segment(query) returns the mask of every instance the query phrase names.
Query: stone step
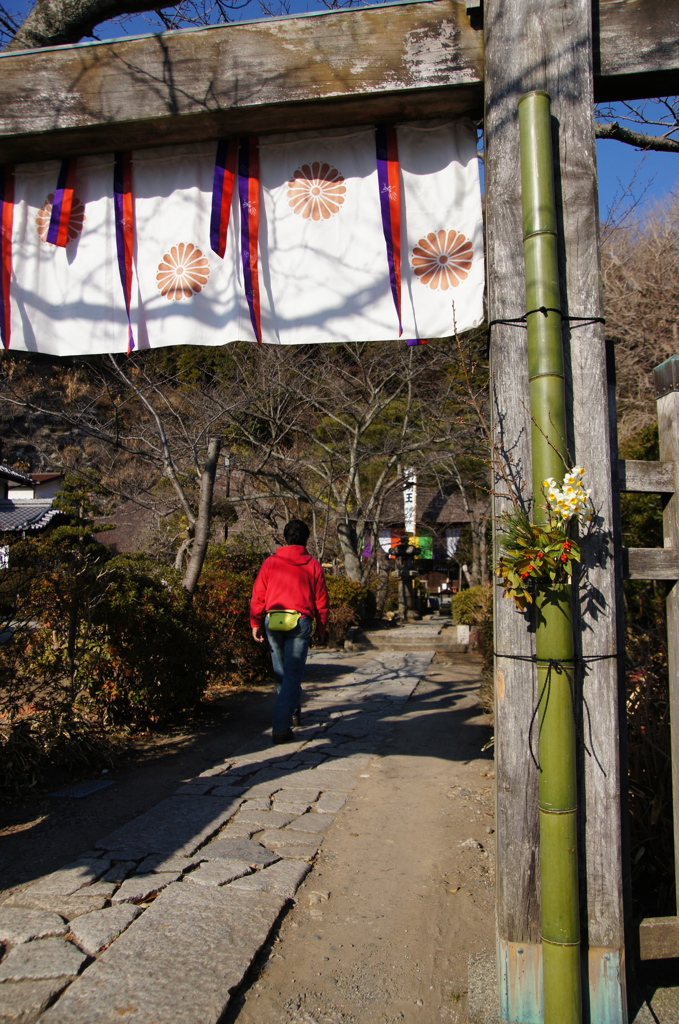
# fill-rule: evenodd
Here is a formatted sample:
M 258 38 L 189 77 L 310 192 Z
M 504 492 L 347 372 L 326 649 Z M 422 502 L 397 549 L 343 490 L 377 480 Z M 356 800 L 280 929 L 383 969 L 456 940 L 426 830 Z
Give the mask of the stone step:
M 408 652 L 429 650 L 440 651 L 445 651 L 453 653 L 465 653 L 469 646 L 448 641 L 444 642 L 437 638 L 433 638 L 430 642 L 401 640 L 372 642 L 356 640 L 345 642 L 345 649 L 359 651 L 391 651 Z
M 391 629 L 358 631 L 349 636 L 345 644 L 345 650 L 383 650 L 406 651 L 424 650 L 447 651 L 461 653 L 468 649 L 469 637 L 469 626 L 435 625 L 423 624 L 409 624 Z

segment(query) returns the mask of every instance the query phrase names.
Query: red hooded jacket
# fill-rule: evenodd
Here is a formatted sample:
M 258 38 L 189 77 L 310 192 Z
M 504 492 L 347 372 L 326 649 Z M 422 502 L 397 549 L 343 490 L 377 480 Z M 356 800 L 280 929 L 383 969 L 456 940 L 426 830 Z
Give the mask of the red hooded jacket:
M 287 545 L 278 549 L 264 561 L 254 584 L 250 607 L 250 621 L 252 628 L 262 626 L 265 613 L 275 609 L 293 610 L 316 619 L 320 628 L 325 631 L 328 622 L 329 606 L 328 592 L 321 563 L 307 552 L 303 545 Z

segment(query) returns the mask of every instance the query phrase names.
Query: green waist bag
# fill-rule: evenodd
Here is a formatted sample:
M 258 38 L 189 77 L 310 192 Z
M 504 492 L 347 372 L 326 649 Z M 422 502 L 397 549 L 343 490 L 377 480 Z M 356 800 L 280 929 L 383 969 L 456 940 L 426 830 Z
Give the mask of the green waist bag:
M 267 613 L 267 624 L 269 628 L 274 631 L 288 631 L 294 629 L 297 625 L 302 614 L 292 610 L 274 610 Z

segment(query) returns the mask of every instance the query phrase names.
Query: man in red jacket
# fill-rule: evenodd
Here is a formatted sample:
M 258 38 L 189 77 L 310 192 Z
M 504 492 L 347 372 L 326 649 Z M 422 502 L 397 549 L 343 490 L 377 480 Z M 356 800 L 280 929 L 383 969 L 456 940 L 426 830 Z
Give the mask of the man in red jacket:
M 250 621 L 253 637 L 258 642 L 263 642 L 266 634 L 270 648 L 277 692 L 273 715 L 273 744 L 284 743 L 295 740 L 291 725 L 300 723 L 301 682 L 306 662 L 314 616 L 317 622 L 317 634 L 320 641 L 324 639 L 327 627 L 329 608 L 328 593 L 322 567 L 306 550 L 310 529 L 302 520 L 292 519 L 284 528 L 285 545 L 265 560 L 255 581 L 250 606 Z

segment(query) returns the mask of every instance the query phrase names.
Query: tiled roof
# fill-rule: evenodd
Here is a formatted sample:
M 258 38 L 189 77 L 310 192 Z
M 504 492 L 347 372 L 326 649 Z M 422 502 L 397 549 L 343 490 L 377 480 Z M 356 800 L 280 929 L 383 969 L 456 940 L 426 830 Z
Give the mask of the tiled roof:
M 29 499 L 16 501 L 8 500 L 0 500 L 0 532 L 20 532 L 26 530 L 42 530 L 56 516 L 61 514 L 59 509 L 53 508 L 52 499 Z
M 433 487 L 421 486 L 418 483 L 416 491 L 416 515 L 418 523 L 434 526 L 441 526 L 466 523 L 470 521 L 470 515 L 465 509 L 462 497 L 459 492 L 448 493 Z M 383 507 L 382 520 L 385 524 L 398 524 L 404 522 L 403 495 L 401 489 L 394 489 L 388 497 Z
M 4 478 L 15 482 L 32 485 L 33 483 L 33 479 L 30 474 L 25 473 L 4 463 L 0 462 L 0 478 Z

